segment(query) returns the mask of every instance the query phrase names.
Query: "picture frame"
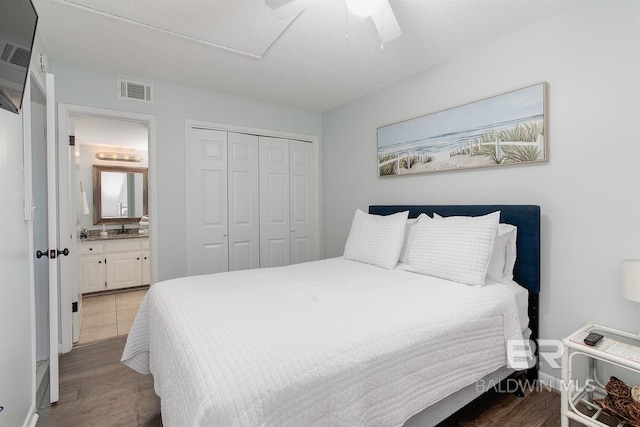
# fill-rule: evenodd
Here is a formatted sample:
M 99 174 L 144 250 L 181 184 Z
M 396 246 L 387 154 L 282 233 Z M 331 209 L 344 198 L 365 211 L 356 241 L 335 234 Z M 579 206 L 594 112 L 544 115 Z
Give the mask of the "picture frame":
M 547 116 L 546 112 L 547 94 L 547 82 L 542 82 L 434 113 L 377 128 L 377 149 L 378 177 L 384 177 L 468 169 L 544 162 L 548 160 Z

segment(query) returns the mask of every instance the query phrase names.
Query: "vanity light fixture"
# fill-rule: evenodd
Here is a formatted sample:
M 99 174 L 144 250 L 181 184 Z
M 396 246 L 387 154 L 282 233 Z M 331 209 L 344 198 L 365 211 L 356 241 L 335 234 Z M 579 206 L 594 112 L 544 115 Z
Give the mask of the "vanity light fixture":
M 98 159 L 108 161 L 117 161 L 138 162 L 142 162 L 142 157 L 136 154 L 130 154 L 110 152 L 99 152 L 94 156 Z

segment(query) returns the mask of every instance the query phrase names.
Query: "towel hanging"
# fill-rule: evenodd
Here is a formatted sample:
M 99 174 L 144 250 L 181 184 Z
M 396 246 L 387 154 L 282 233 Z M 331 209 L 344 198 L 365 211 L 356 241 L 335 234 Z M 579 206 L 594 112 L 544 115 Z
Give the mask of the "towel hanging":
M 81 214 L 86 215 L 90 214 L 87 198 L 86 192 L 84 191 L 82 181 L 80 182 L 81 196 Z

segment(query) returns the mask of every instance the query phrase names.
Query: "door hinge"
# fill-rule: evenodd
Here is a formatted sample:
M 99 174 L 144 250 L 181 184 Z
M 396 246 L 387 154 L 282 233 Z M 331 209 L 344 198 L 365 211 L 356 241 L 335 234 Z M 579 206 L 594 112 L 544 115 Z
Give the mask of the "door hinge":
M 78 312 L 78 302 L 72 302 L 72 313 Z
M 69 135 L 69 145 L 71 146 L 75 146 L 75 136 L 73 135 Z

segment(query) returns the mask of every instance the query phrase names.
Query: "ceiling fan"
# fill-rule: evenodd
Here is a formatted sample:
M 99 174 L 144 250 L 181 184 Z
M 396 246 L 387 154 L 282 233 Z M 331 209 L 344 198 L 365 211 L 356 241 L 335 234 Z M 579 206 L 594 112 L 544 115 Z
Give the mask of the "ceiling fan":
M 345 0 L 347 10 L 354 15 L 361 17 L 370 17 L 376 28 L 383 44 L 393 40 L 400 36 L 402 32 L 394 13 L 388 0 Z M 271 16 L 278 19 L 286 19 L 294 17 L 302 12 L 322 3 L 324 0 L 292 0 L 292 1 L 272 9 Z

